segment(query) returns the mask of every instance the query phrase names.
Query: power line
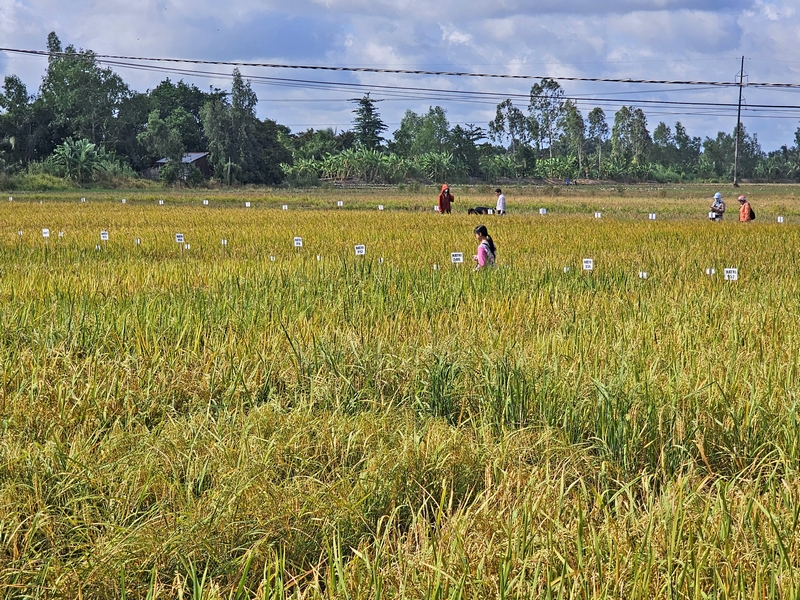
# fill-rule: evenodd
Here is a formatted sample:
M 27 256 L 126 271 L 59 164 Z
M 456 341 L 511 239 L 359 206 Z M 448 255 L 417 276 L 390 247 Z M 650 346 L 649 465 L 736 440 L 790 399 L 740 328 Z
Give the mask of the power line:
M 243 67 L 344 72 L 419 75 L 524 80 L 539 79 L 551 79 L 559 81 L 653 84 L 670 85 L 696 85 L 730 87 L 738 87 L 738 81 L 657 80 L 653 79 L 584 77 L 567 77 L 561 76 L 478 73 L 459 71 L 417 70 L 409 69 L 392 69 L 372 67 L 354 67 L 323 65 L 303 65 L 272 63 L 258 63 L 252 62 L 146 57 L 100 54 L 91 53 L 94 58 L 114 60 L 213 65 Z M 76 53 L 42 51 L 0 47 L 0 51 L 17 54 L 46 56 L 75 57 Z M 800 88 L 800 84 L 786 83 L 750 82 L 748 86 L 759 87 Z

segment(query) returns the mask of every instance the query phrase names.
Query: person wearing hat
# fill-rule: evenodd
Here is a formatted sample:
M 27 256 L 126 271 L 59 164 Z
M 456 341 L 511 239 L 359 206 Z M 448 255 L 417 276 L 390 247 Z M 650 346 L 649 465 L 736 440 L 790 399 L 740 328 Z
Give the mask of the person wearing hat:
M 737 198 L 740 204 L 739 215 L 739 222 L 748 222 L 752 221 L 752 210 L 750 205 L 745 195 L 741 195 Z
M 495 192 L 497 198 L 496 207 L 496 211 L 498 215 L 504 215 L 506 212 L 506 200 L 504 195 L 502 192 L 501 188 L 496 188 Z
M 716 192 L 714 196 L 714 201 L 710 208 L 709 219 L 716 221 L 721 221 L 726 208 L 725 202 L 723 201 L 722 196 L 720 192 Z
M 438 209 L 441 214 L 451 214 L 451 204 L 454 200 L 454 197 L 451 193 L 447 184 L 442 184 L 441 192 L 438 197 Z

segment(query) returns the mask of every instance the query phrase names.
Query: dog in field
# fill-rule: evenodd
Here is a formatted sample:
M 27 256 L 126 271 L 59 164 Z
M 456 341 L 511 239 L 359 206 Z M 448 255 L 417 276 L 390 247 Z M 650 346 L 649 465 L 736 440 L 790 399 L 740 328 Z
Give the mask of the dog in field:
M 491 209 L 488 207 L 477 207 L 473 208 L 469 208 L 468 210 L 468 214 L 473 215 L 471 214 L 482 215 L 487 215 Z

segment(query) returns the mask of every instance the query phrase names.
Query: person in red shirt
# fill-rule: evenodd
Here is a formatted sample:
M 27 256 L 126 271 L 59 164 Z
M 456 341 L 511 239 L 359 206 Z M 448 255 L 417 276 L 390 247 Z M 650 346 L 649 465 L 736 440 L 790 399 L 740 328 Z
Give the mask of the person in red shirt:
M 454 200 L 454 197 L 451 193 L 447 184 L 442 184 L 441 192 L 438 197 L 438 208 L 440 213 L 445 214 L 451 214 L 451 204 Z
M 740 204 L 739 215 L 739 222 L 748 222 L 752 220 L 751 208 L 746 196 L 742 195 L 737 198 Z

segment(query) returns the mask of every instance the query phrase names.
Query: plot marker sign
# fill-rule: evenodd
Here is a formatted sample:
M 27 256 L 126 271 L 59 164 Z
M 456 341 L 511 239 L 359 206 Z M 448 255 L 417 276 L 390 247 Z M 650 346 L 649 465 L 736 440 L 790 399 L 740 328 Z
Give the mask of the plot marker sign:
M 601 219 L 602 217 L 602 213 L 600 212 L 596 212 L 595 211 L 594 216 L 597 219 Z
M 294 237 L 293 242 L 295 248 L 302 248 L 303 246 L 303 241 L 302 237 Z
M 781 224 L 784 223 L 784 217 L 782 216 L 778 216 L 777 218 L 777 222 Z
M 288 210 L 288 206 L 287 204 L 283 204 L 282 206 L 282 210 L 286 211 Z
M 546 215 L 547 213 L 547 209 L 545 208 L 540 208 L 539 210 L 539 214 L 542 215 Z
M 100 233 L 100 237 L 101 241 L 106 242 L 107 242 L 109 238 L 109 234 L 108 231 L 101 231 Z
M 50 236 L 50 230 L 46 228 L 43 228 L 42 231 L 42 237 L 46 239 L 48 239 Z
M 366 249 L 365 245 L 361 244 L 362 245 L 355 245 L 354 248 L 356 257 L 357 256 L 364 256 L 366 253 Z
M 202 203 L 204 206 L 208 206 L 209 205 L 209 201 L 206 199 L 205 198 L 202 202 Z
M 176 233 L 175 236 L 175 242 L 179 244 L 183 244 L 185 240 L 184 235 L 183 233 Z
M 708 276 L 712 276 L 716 274 L 716 269 L 714 268 L 706 268 L 705 270 L 705 274 Z
M 162 199 L 163 200 L 158 200 L 158 204 L 159 206 L 163 206 L 164 204 L 164 200 Z
M 463 253 L 461 252 L 452 252 L 451 255 L 451 262 L 454 264 L 462 264 L 463 262 Z
M 251 203 L 248 201 L 246 201 L 245 204 L 245 208 L 249 208 L 251 207 Z
M 639 273 L 639 278 L 645 280 L 648 278 L 648 273 L 643 271 L 642 271 L 640 272 Z
M 649 220 L 656 220 L 656 213 L 649 213 L 648 216 Z
M 738 268 L 724 268 L 724 281 L 738 281 Z
M 337 207 L 343 207 L 343 201 L 339 200 L 338 202 L 337 200 Z
M 583 270 L 588 271 L 593 271 L 594 269 L 594 260 L 591 258 L 585 258 L 582 260 Z

